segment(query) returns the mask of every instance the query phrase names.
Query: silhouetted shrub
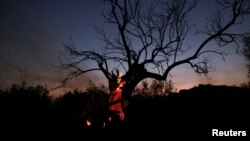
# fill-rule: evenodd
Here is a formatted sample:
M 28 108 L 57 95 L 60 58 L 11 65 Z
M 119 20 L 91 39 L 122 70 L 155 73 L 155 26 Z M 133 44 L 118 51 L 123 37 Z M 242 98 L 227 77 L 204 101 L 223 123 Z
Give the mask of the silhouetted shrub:
M 126 112 L 127 114 L 124 122 L 123 122 L 121 127 L 125 129 L 140 128 L 140 130 L 147 132 L 163 128 L 164 131 L 169 131 L 169 134 L 180 131 L 178 129 L 185 129 L 195 127 L 196 130 L 202 129 L 219 128 L 237 128 L 241 127 L 246 128 L 250 118 L 248 113 L 250 105 L 249 93 L 250 89 L 246 88 L 223 86 L 201 85 L 200 86 L 192 88 L 188 90 L 183 90 L 178 93 L 167 95 L 169 96 L 143 96 L 138 94 L 134 95 L 130 104 Z M 85 118 L 89 117 L 93 118 L 97 121 L 102 121 L 102 118 L 105 117 L 105 102 L 107 102 L 108 95 L 107 91 L 103 91 L 100 87 L 93 85 L 84 92 L 78 91 L 69 92 L 58 98 L 53 100 L 48 95 L 48 90 L 43 86 L 24 87 L 17 85 L 13 85 L 11 88 L 0 91 L 0 108 L 1 112 L 0 123 L 2 129 L 17 129 L 28 128 L 32 130 L 35 129 L 58 130 L 77 130 L 85 128 Z
M 1 128 L 22 128 L 24 127 L 29 128 L 37 126 L 39 127 L 45 124 L 42 123 L 46 123 L 45 120 L 47 121 L 50 117 L 49 116 L 49 110 L 51 103 L 51 99 L 48 95 L 48 91 L 46 87 L 38 85 L 39 86 L 32 86 L 26 87 L 14 84 L 10 87 L 11 88 L 5 90 L 0 93 L 1 101 L 0 99 L 2 113 L 1 114 Z

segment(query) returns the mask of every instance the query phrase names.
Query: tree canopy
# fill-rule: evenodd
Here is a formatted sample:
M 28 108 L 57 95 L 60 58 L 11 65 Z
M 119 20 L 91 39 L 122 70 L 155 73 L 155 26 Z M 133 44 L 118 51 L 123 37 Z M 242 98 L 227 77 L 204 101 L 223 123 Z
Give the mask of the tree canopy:
M 190 21 L 191 11 L 198 5 L 196 0 L 189 1 L 181 0 L 159 1 L 152 1 L 152 3 L 148 4 L 141 0 L 104 0 L 104 4 L 108 5 L 108 11 L 103 13 L 104 21 L 114 27 L 115 34 L 111 34 L 103 28 L 98 28 L 97 30 L 104 45 L 98 50 L 80 50 L 76 48 L 73 42 L 64 46 L 69 56 L 65 58 L 60 58 L 61 63 L 60 68 L 65 69 L 69 69 L 70 71 L 63 81 L 64 85 L 68 79 L 72 79 L 91 71 L 101 71 L 107 79 L 110 91 L 113 91 L 117 86 L 117 79 L 122 71 L 123 73 L 122 78 L 126 83 L 123 88 L 123 93 L 125 97 L 130 97 L 136 85 L 143 80 L 147 78 L 152 78 L 161 81 L 166 80 L 173 68 L 187 63 L 197 73 L 207 75 L 211 70 L 210 61 L 208 55 L 217 54 L 224 58 L 225 53 L 222 48 L 229 45 L 236 45 L 236 50 L 240 47 L 239 43 L 242 36 L 248 35 L 248 31 L 231 30 L 239 26 L 244 22 L 244 18 L 249 15 L 250 9 L 249 0 L 241 0 L 229 1 L 231 0 L 215 1 L 218 7 L 212 17 L 208 17 L 207 23 L 204 23 L 203 29 L 199 29 Z M 96 66 L 92 68 L 82 68 L 81 65 L 83 62 L 96 63 Z M 201 39 L 197 43 L 190 45 L 190 36 Z M 211 47 L 209 43 L 215 43 L 215 47 Z

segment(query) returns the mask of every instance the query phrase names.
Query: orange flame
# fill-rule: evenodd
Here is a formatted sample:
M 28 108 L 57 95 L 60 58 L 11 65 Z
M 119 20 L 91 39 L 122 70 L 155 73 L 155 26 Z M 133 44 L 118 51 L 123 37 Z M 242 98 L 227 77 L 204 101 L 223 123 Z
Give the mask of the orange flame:
M 119 76 L 118 76 L 117 81 L 118 85 L 121 81 L 121 77 Z
M 118 101 L 122 99 L 122 89 L 121 89 L 125 83 L 125 81 L 122 81 L 122 79 L 121 74 L 120 74 L 117 79 L 118 86 L 112 93 L 109 99 L 109 101 L 110 103 Z M 122 107 L 123 101 L 119 101 L 121 102 L 118 102 L 114 104 L 109 107 L 109 110 L 116 111 L 118 112 L 118 117 L 119 115 L 120 120 L 124 120 L 125 117 L 124 114 Z M 108 119 L 111 120 L 111 119 L 112 118 Z
M 86 120 L 86 124 L 87 126 L 91 126 L 92 122 L 90 120 Z

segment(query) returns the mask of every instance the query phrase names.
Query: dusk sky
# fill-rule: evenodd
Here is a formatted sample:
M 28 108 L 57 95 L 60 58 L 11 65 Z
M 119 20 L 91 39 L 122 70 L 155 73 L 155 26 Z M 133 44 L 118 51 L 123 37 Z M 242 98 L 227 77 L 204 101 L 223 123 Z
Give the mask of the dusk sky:
M 38 84 L 47 85 L 49 90 L 59 85 L 61 80 L 66 76 L 67 71 L 58 71 L 52 65 L 59 65 L 58 57 L 63 51 L 63 43 L 70 43 L 71 36 L 77 48 L 86 50 L 93 49 L 97 49 L 102 45 L 102 41 L 98 39 L 98 34 L 94 28 L 96 26 L 103 27 L 107 30 L 112 30 L 112 26 L 105 24 L 101 13 L 106 10 L 106 6 L 98 0 L 0 0 L 0 87 L 6 87 L 13 83 L 18 83 L 19 77 L 18 70 L 27 70 L 28 83 L 33 84 Z M 237 85 L 247 81 L 247 70 L 245 66 L 247 62 L 244 57 L 234 53 L 236 50 L 235 46 L 229 46 L 223 50 L 228 54 L 225 62 L 219 55 L 211 55 L 212 63 L 215 67 L 215 71 L 208 75 L 212 78 L 209 80 L 196 74 L 189 66 L 183 65 L 174 69 L 171 73 L 174 85 L 178 90 L 192 87 L 201 83 L 205 84 L 209 83 L 217 85 Z M 62 93 L 66 90 L 71 90 L 77 88 L 84 90 L 90 79 L 97 84 L 104 83 L 106 86 L 107 82 L 102 74 L 97 72 L 84 74 L 78 81 L 72 81 L 64 88 L 50 92 L 56 94 Z M 211 14 L 216 9 L 210 0 L 201 0 L 197 6 L 191 14 L 194 22 L 200 27 L 205 26 L 207 17 L 211 16 Z M 240 26 L 237 30 L 245 31 L 250 30 L 250 20 L 248 16 L 245 24 Z M 194 35 L 194 39 L 190 39 L 190 45 L 195 44 L 200 41 Z M 145 0 L 147 3 L 149 0 Z

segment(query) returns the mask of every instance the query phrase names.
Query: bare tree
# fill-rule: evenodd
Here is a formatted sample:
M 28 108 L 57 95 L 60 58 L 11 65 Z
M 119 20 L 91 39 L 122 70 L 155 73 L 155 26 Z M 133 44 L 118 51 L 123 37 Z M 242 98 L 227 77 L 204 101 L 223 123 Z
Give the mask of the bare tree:
M 163 95 L 164 91 L 164 82 L 162 81 L 153 80 L 150 86 L 151 90 L 151 94 L 154 95 Z
M 250 36 L 247 37 L 247 36 L 243 38 L 243 41 L 245 45 L 243 49 L 243 54 L 248 62 L 250 62 Z M 249 74 L 250 72 L 250 65 L 248 64 L 247 66 L 249 70 Z
M 243 54 L 248 62 L 248 64 L 246 65 L 248 69 L 248 86 L 250 86 L 250 36 L 245 36 L 243 39 L 243 41 L 245 45 L 243 49 Z
M 65 58 L 61 62 L 60 68 L 70 70 L 66 78 L 62 81 L 64 85 L 68 79 L 72 79 L 91 71 L 101 71 L 108 80 L 109 90 L 112 91 L 117 87 L 117 79 L 120 72 L 123 72 L 122 79 L 126 82 L 123 88 L 122 97 L 130 100 L 132 92 L 138 83 L 147 78 L 152 78 L 161 81 L 166 80 L 173 68 L 185 64 L 190 65 L 196 73 L 207 75 L 210 70 L 209 59 L 207 55 L 217 54 L 224 58 L 225 53 L 220 49 L 230 44 L 235 44 L 239 49 L 238 39 L 242 36 L 248 34 L 233 30 L 230 28 L 240 26 L 243 22 L 244 17 L 249 15 L 250 9 L 248 0 L 225 0 L 217 1 L 218 10 L 208 21 L 202 30 L 196 28 L 191 22 L 189 18 L 189 14 L 197 5 L 196 1 L 177 0 L 161 1 L 154 1 L 149 5 L 145 5 L 144 1 L 140 0 L 103 0 L 109 7 L 109 11 L 103 14 L 106 22 L 111 24 L 116 29 L 114 34 L 110 34 L 102 28 L 97 31 L 105 44 L 101 50 L 79 50 L 75 47 L 73 42 L 64 46 L 69 56 Z M 191 35 L 195 38 L 204 37 L 194 45 L 188 45 L 189 38 Z M 82 68 L 81 65 L 83 62 L 96 63 L 96 67 L 90 68 Z M 207 45 L 212 42 L 217 43 L 215 48 Z M 224 11 L 230 16 L 222 16 Z
M 19 82 L 22 87 L 24 87 L 28 85 L 26 84 L 30 81 L 29 78 L 28 71 L 25 69 L 20 69 L 22 68 L 18 69 L 19 77 Z
M 4 79 L 2 75 L 0 73 L 0 90 L 3 89 L 4 85 Z
M 143 80 L 142 83 L 142 92 L 145 96 L 145 94 L 149 94 L 149 82 L 148 84 L 147 80 Z
M 168 80 L 170 81 L 165 82 L 165 88 L 164 86 L 165 92 L 165 94 L 169 94 L 173 93 L 177 91 L 176 88 L 175 88 L 173 83 L 172 80 Z
M 19 76 L 18 79 L 20 86 L 25 87 L 31 85 L 33 85 L 35 82 L 40 80 L 40 78 L 38 77 L 33 76 L 30 71 L 29 71 L 25 68 L 19 68 L 18 71 Z

